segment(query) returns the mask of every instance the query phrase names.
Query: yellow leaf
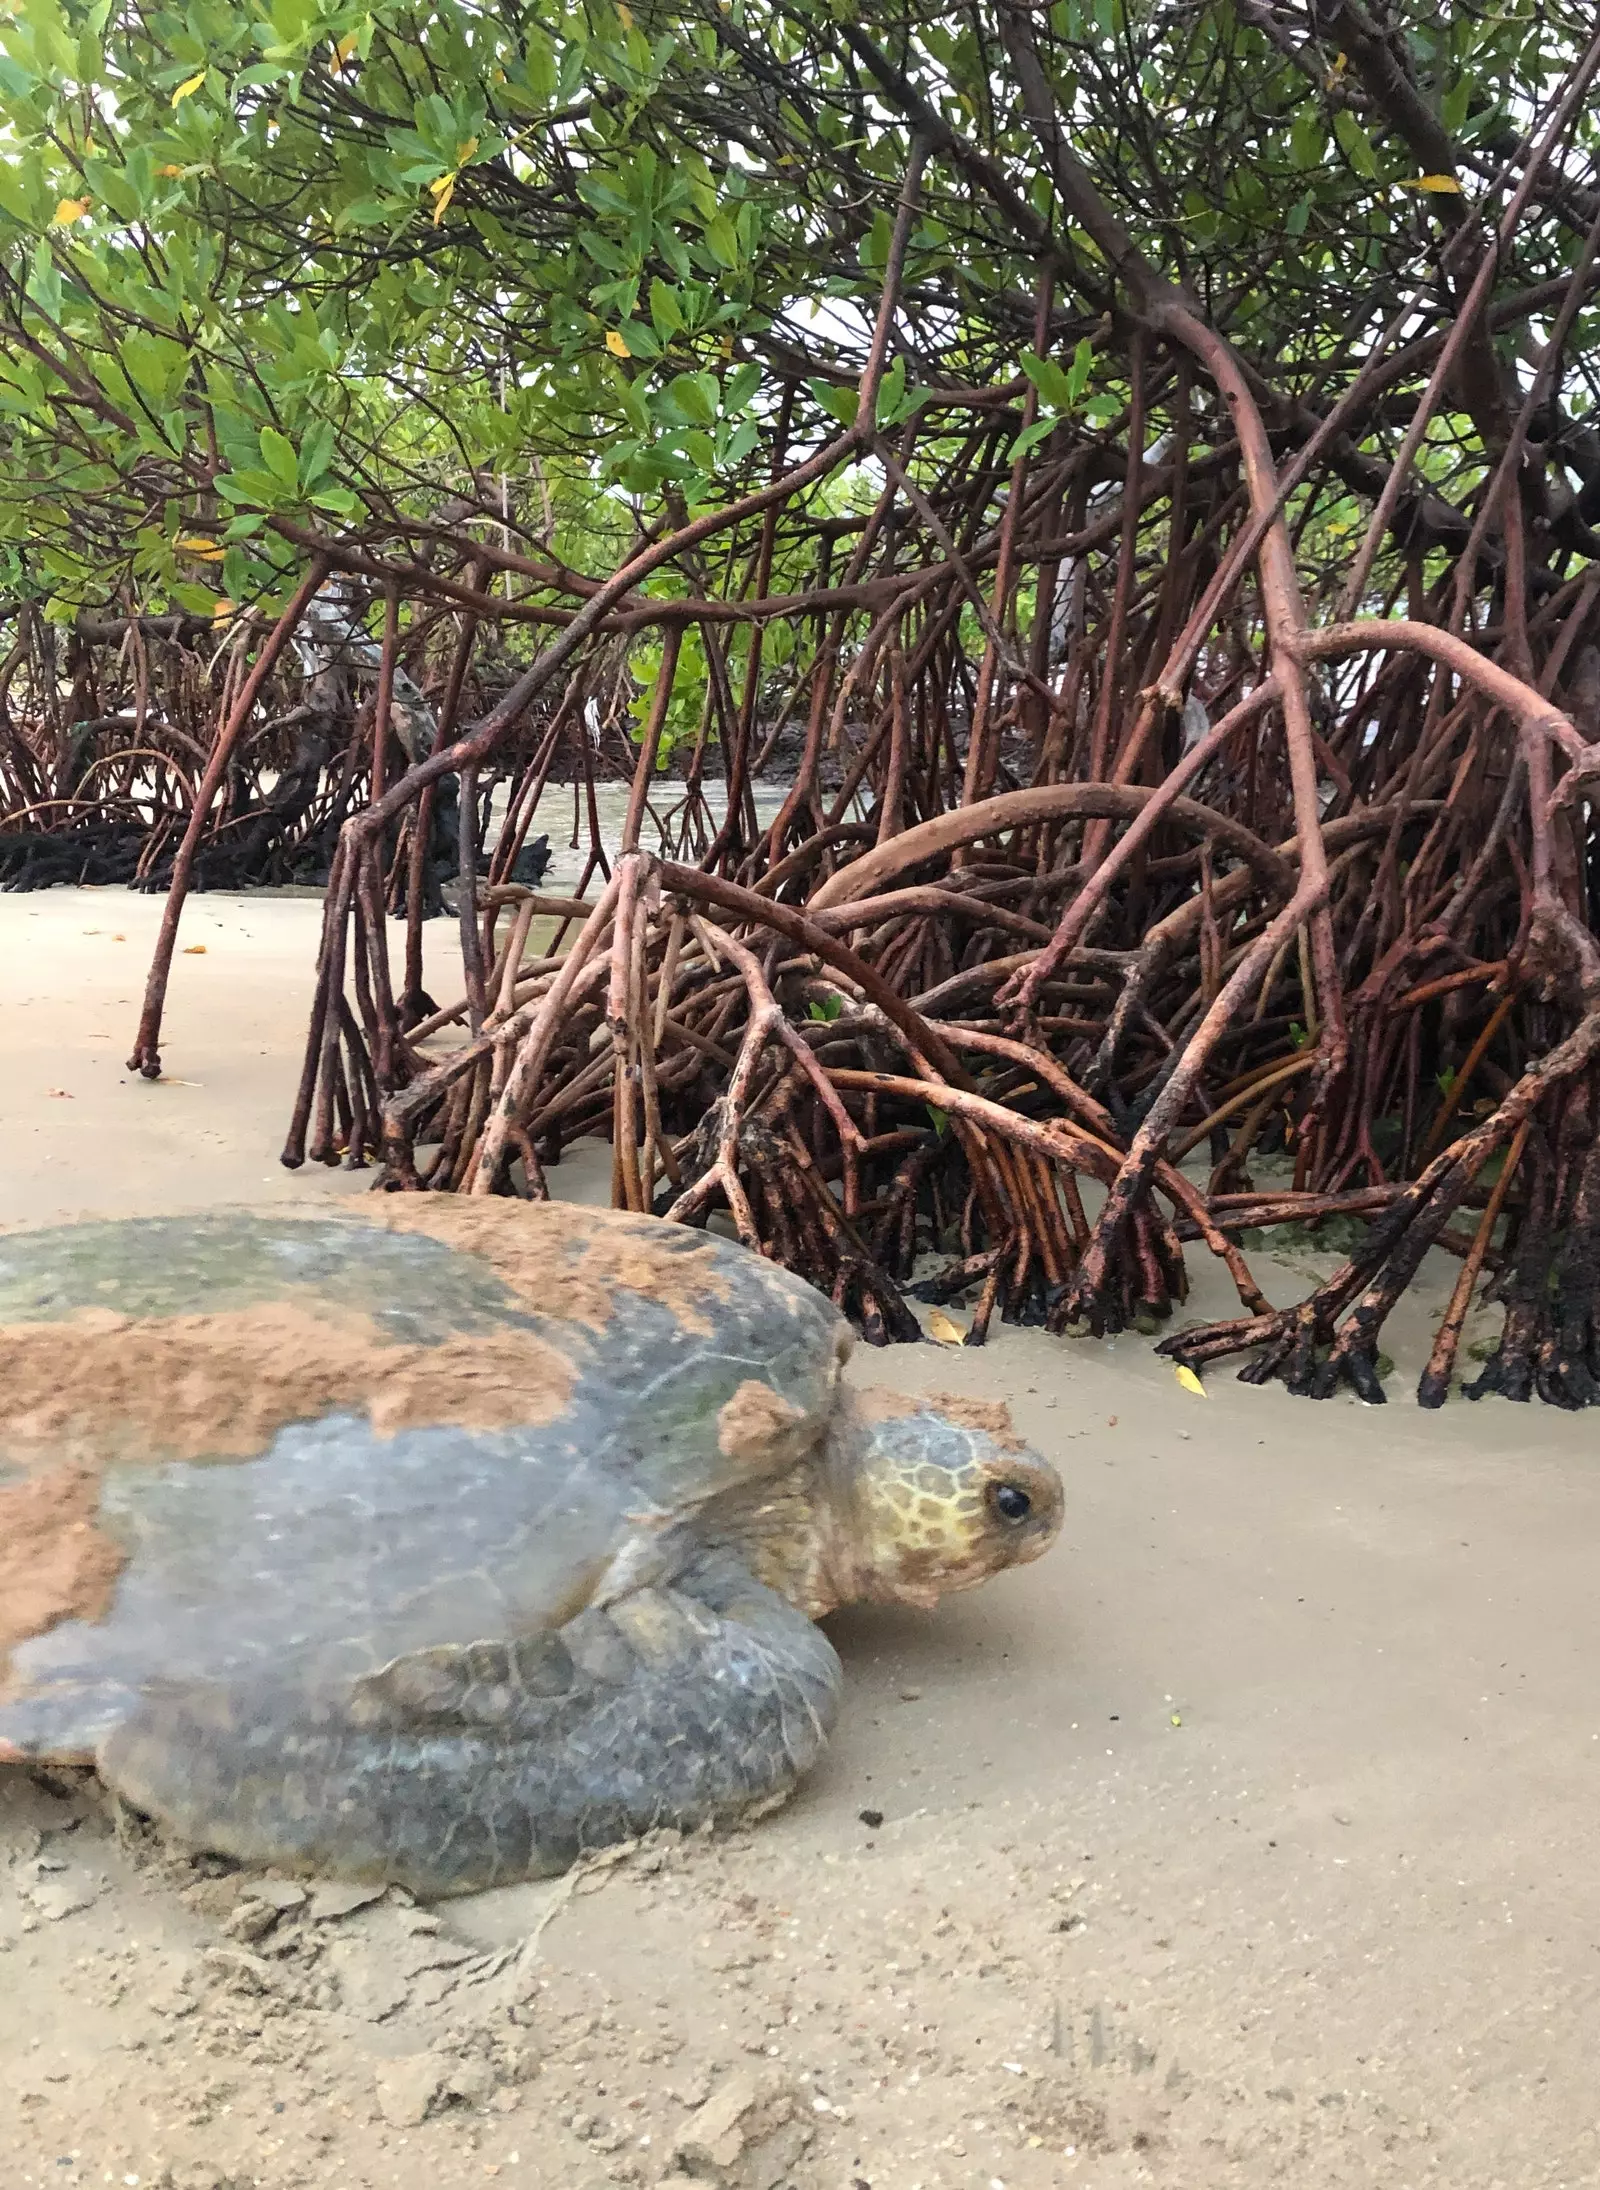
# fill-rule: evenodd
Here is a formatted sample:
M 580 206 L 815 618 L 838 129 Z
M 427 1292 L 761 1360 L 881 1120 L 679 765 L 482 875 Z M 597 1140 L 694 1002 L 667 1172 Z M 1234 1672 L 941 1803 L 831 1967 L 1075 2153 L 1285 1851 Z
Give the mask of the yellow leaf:
M 180 178 L 186 171 L 181 165 L 169 163 L 160 166 L 156 171 L 161 178 Z
M 184 955 L 203 955 L 207 953 L 207 946 L 201 944 L 185 947 Z
M 237 604 L 228 598 L 219 596 L 213 604 L 212 621 L 214 627 L 229 620 L 236 612 Z
M 174 541 L 178 550 L 206 560 L 220 560 L 224 553 L 223 548 L 213 539 L 203 536 L 183 536 Z
M 458 145 L 457 150 L 458 169 L 468 164 L 478 148 L 479 139 L 476 135 Z
M 632 12 L 625 0 L 616 0 L 616 12 L 625 30 L 632 31 L 634 20 Z
M 175 109 L 182 101 L 202 88 L 206 79 L 206 70 L 202 69 L 179 85 L 174 91 L 171 97 L 171 106 Z
M 1187 1366 L 1181 1365 L 1176 1368 L 1176 1379 L 1182 1388 L 1201 1397 L 1207 1396 L 1202 1381 L 1194 1371 Z
M 1170 1724 L 1175 1728 L 1180 1728 L 1182 1725 L 1182 1719 L 1179 1713 L 1175 1712 L 1170 1715 Z
M 627 359 L 631 354 L 624 338 L 618 330 L 612 329 L 607 332 L 605 339 L 606 349 L 614 356 Z
M 964 1344 L 966 1333 L 953 1319 L 937 1307 L 929 1312 L 926 1327 L 929 1335 L 940 1344 L 958 1346 Z
M 355 55 L 359 42 L 358 34 L 350 33 L 335 42 L 332 47 L 331 70 L 335 75 L 342 74 L 345 65 Z
M 1443 174 L 1428 174 L 1404 182 L 1403 187 L 1436 194 L 1462 195 L 1462 186 L 1455 177 Z
M 80 198 L 63 198 L 58 204 L 51 221 L 51 227 L 67 228 L 84 217 L 90 209 L 91 201 L 88 197 Z
M 438 226 L 452 201 L 457 179 L 456 171 L 439 178 L 428 186 L 435 202 L 431 225 Z

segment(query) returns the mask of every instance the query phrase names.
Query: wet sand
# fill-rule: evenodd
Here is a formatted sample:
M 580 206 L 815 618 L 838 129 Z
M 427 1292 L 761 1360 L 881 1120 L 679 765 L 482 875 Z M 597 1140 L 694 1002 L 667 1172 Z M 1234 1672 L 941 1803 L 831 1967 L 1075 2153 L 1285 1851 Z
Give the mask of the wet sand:
M 512 2183 L 576 2190 L 683 2178 L 673 2154 L 698 2101 L 742 2075 L 776 2080 L 770 2107 L 745 2111 L 721 2179 L 741 2190 L 1045 2190 L 1048 2185 L 1450 2185 L 1452 2190 L 1575 2190 L 1600 2178 L 1600 1894 L 1593 1855 L 1600 1770 L 1596 1424 L 1496 1401 L 1419 1414 L 1409 1395 L 1456 1265 L 1441 1259 L 1390 1331 L 1393 1405 L 1302 1402 L 1216 1374 L 1194 1398 L 1140 1338 L 1071 1342 L 1003 1329 L 983 1352 L 903 1347 L 854 1363 L 861 1379 L 1002 1398 L 1068 1481 L 1068 1529 L 1048 1560 L 930 1615 L 855 1613 L 833 1623 L 849 1676 L 845 1717 L 822 1771 L 788 1810 L 729 1840 L 647 1853 L 572 1892 L 520 1888 L 444 1910 L 437 1935 L 391 1904 L 324 1919 L 293 1911 L 252 1942 L 248 1885 L 113 1839 L 98 1805 L 0 1771 L 0 2138 L 7 2183 L 169 2182 L 174 2190 Z M 170 998 L 162 1084 L 125 1073 L 159 900 L 61 891 L 0 900 L 0 1025 L 6 1030 L 0 1223 L 361 1193 L 370 1176 L 277 1164 L 300 1061 L 319 908 L 306 899 L 199 897 L 188 910 Z M 1330 1260 L 1304 1254 L 1257 1263 L 1273 1298 L 1294 1298 Z M 605 1152 L 581 1150 L 552 1177 L 574 1199 L 604 1192 Z M 453 923 L 428 924 L 429 989 L 452 995 Z M 1196 1263 L 1195 1313 L 1226 1302 L 1226 1287 Z M 417 1945 L 454 1941 L 448 1968 Z

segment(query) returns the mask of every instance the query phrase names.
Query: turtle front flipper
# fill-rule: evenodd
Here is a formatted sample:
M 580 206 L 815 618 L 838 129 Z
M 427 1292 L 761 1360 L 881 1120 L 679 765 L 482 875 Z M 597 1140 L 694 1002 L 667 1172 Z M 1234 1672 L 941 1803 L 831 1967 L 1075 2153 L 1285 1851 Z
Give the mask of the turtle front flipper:
M 586 1851 L 616 1844 L 651 1829 L 729 1820 L 783 1799 L 816 1760 L 833 1725 L 841 1671 L 831 1644 L 807 1618 L 729 1559 L 709 1557 L 668 1587 L 642 1588 L 604 1609 L 587 1609 L 556 1633 L 413 1652 L 358 1680 L 337 1700 L 320 1701 L 299 1688 L 234 1691 L 204 1683 L 151 1687 L 100 1748 L 101 1775 L 127 1799 L 194 1845 L 251 1861 L 403 1886 L 426 1899 L 560 1873 Z

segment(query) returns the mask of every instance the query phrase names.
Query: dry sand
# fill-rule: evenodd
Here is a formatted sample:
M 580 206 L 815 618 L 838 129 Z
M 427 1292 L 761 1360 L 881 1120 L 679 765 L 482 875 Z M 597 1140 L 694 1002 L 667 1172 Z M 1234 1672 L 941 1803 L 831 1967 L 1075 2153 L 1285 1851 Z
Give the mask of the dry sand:
M 856 1363 L 862 1378 L 1002 1398 L 1067 1478 L 1070 1520 L 1051 1558 L 932 1615 L 856 1614 L 833 1623 L 849 1674 L 846 1712 L 825 1766 L 789 1809 L 732 1839 L 651 1849 L 567 1886 L 516 1889 L 437 1910 L 268 1906 L 247 1880 L 115 1834 L 91 1787 L 0 1777 L 0 2184 L 438 2190 L 489 2183 L 582 2190 L 684 2177 L 749 2190 L 983 2190 L 1450 2185 L 1450 2190 L 1576 2190 L 1600 2180 L 1600 1896 L 1593 1857 L 1600 1775 L 1594 1423 L 1494 1401 L 1421 1416 L 1409 1395 L 1447 1264 L 1393 1336 L 1395 1405 L 1300 1402 L 1217 1375 L 1193 1398 L 1139 1338 L 1073 1343 L 1005 1329 L 980 1353 L 901 1348 Z M 318 907 L 302 900 L 199 898 L 188 912 L 168 1017 L 167 1084 L 129 1082 L 124 1069 L 158 905 L 114 891 L 0 899 L 0 1025 L 5 1028 L 3 1221 L 360 1192 L 362 1176 L 283 1172 L 275 1162 L 296 1076 Z M 606 1170 L 581 1151 L 555 1175 L 562 1191 L 592 1199 Z M 1268 1290 L 1288 1299 L 1319 1261 L 1260 1259 Z M 427 931 L 444 1000 L 452 929 Z M 1192 1306 L 1223 1298 L 1207 1273 Z

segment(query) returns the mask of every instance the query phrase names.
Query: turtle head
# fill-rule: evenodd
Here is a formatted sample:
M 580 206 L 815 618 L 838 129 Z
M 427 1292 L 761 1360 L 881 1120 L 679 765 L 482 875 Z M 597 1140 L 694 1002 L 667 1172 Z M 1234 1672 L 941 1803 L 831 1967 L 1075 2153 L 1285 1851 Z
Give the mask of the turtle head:
M 940 1393 L 916 1401 L 881 1389 L 844 1395 L 830 1449 L 837 1531 L 828 1565 L 836 1601 L 902 1602 L 927 1608 L 945 1593 L 969 1588 L 1006 1568 L 1036 1559 L 1059 1532 L 1065 1501 L 1056 1469 L 1016 1438 L 1006 1407 Z

